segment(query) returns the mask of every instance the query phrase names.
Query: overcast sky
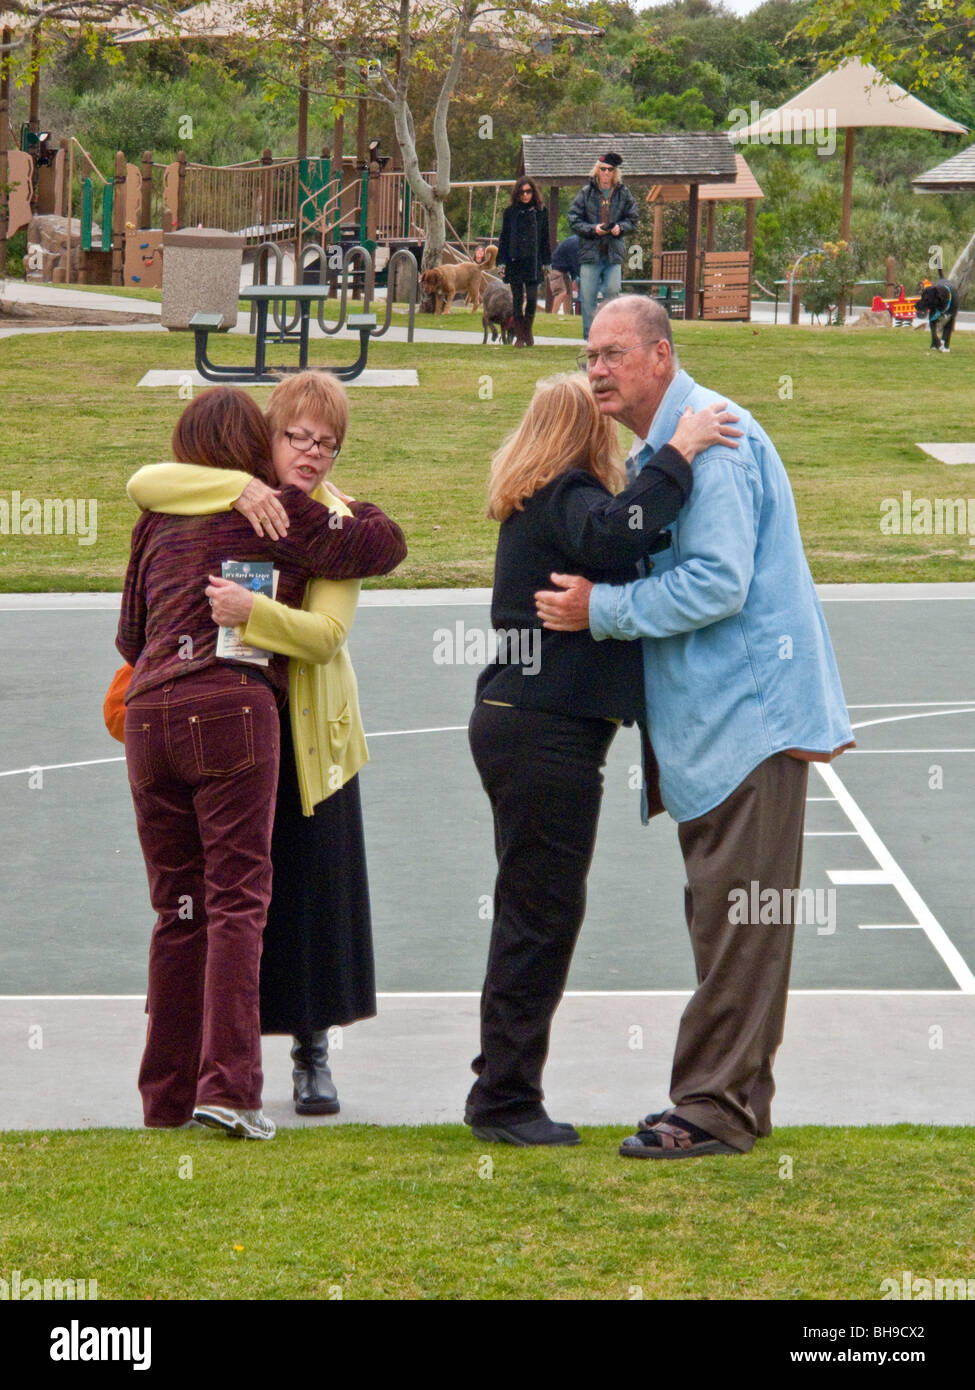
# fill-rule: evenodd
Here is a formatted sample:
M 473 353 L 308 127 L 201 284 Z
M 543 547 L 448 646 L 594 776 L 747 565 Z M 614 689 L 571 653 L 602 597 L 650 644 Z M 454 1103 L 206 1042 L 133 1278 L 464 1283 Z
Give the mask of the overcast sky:
M 722 0 L 726 7 L 737 14 L 744 15 L 759 7 L 765 0 Z M 650 9 L 655 7 L 654 0 L 636 0 L 636 8 L 641 9 Z M 666 0 L 659 0 L 660 3 L 666 3 Z

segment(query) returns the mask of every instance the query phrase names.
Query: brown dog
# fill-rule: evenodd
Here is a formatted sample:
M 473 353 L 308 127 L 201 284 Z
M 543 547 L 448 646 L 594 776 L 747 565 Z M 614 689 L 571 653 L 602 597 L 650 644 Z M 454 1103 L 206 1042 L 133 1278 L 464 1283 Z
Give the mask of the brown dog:
M 480 305 L 481 289 L 485 268 L 493 266 L 497 253 L 497 248 L 489 247 L 490 260 L 486 254 L 484 263 L 479 264 L 472 261 L 464 261 L 454 264 L 446 263 L 423 272 L 420 278 L 421 286 L 425 294 L 435 299 L 435 313 L 447 313 L 455 296 L 463 290 L 473 311 Z

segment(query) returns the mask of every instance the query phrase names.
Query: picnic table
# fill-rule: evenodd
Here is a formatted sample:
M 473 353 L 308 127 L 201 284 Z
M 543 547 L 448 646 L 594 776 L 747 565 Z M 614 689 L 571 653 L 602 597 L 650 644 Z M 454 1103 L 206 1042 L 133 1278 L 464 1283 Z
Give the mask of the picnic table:
M 240 298 L 253 303 L 257 310 L 254 367 L 214 364 L 208 357 L 208 335 L 221 326 L 221 315 L 199 312 L 190 319 L 190 327 L 194 330 L 196 369 L 205 380 L 227 384 L 275 384 L 283 373 L 293 373 L 309 369 L 308 356 L 311 306 L 329 298 L 329 287 L 320 285 L 253 285 L 240 290 Z M 295 302 L 300 320 L 297 330 L 280 329 L 272 334 L 273 343 L 296 342 L 300 345 L 298 366 L 268 367 L 267 362 L 269 304 Z M 376 316 L 372 314 L 349 315 L 346 326 L 359 332 L 359 357 L 349 366 L 314 365 L 314 369 L 327 371 L 344 381 L 351 381 L 360 375 L 366 364 L 370 335 L 376 327 Z
M 649 279 L 626 279 L 622 281 L 623 292 L 645 293 L 664 305 L 670 317 L 674 317 L 673 311 L 679 307 L 683 313 L 683 299 L 684 283 L 683 279 L 670 279 L 653 278 Z M 654 286 L 661 287 L 655 290 Z

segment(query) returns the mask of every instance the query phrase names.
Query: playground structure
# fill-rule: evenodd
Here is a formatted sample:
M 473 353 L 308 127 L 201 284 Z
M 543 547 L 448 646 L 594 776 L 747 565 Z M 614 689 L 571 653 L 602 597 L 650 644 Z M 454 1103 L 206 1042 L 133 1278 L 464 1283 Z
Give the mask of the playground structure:
M 277 160 L 266 149 L 259 160 L 231 166 L 206 166 L 190 162 L 184 152 L 167 164 L 156 163 L 148 150 L 136 165 L 117 152 L 111 176 L 103 175 L 81 143 L 72 137 L 52 153 L 42 186 L 28 151 L 9 152 L 10 182 L 15 185 L 10 200 L 7 235 L 30 223 L 31 213 L 50 213 L 64 219 L 64 282 L 160 287 L 162 271 L 160 248 L 164 232 L 187 226 L 211 227 L 241 235 L 249 248 L 270 244 L 292 247 L 296 266 L 308 248 L 362 247 L 369 253 L 372 274 L 385 283 L 387 264 L 399 249 L 420 247 L 425 237 L 424 210 L 416 204 L 404 172 L 387 170 L 375 161 L 363 167 L 351 156 L 334 162 L 326 149 L 320 157 Z M 474 191 L 480 189 L 494 190 L 489 240 L 499 223 L 499 195 L 510 179 L 453 185 L 468 194 L 468 227 L 464 236 L 449 222 L 453 248 L 469 254 Z M 353 290 L 357 295 L 363 280 L 359 274 Z

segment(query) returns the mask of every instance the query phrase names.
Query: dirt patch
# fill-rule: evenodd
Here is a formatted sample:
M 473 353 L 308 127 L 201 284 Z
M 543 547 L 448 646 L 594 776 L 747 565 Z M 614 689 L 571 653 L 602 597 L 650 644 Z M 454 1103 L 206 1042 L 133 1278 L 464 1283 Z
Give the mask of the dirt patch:
M 136 311 L 120 310 L 99 310 L 47 304 L 34 304 L 21 301 L 0 300 L 0 325 L 5 326 L 43 327 L 48 328 L 70 325 L 91 326 L 117 326 L 121 324 L 160 322 L 159 315 Z

